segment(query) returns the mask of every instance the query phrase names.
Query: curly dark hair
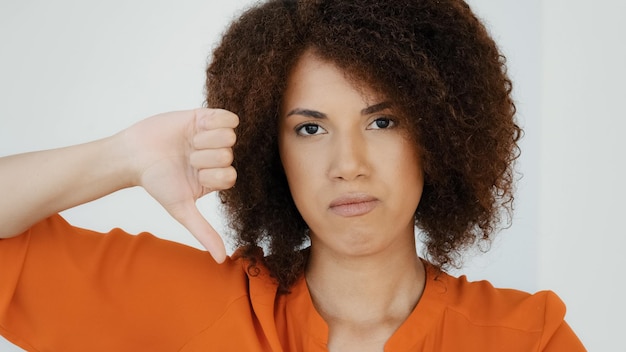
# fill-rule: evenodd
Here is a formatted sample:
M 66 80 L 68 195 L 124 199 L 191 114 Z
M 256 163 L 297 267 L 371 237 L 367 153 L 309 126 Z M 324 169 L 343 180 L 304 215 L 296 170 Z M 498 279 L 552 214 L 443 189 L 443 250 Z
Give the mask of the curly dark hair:
M 306 263 L 306 251 L 300 250 L 308 241 L 308 227 L 295 207 L 279 157 L 277 139 L 280 104 L 290 70 L 305 50 L 312 48 L 319 57 L 335 64 L 351 78 L 388 97 L 406 121 L 423 161 L 425 182 L 423 194 L 415 214 L 415 223 L 422 233 L 429 261 L 442 269 L 456 264 L 461 252 L 477 242 L 488 241 L 504 222 L 510 223 L 513 199 L 514 161 L 519 155 L 518 141 L 522 132 L 514 118 L 515 106 L 511 96 L 512 85 L 506 74 L 505 59 L 483 25 L 464 1 L 458 0 L 304 0 L 271 0 L 245 11 L 225 33 L 207 69 L 207 106 L 227 109 L 237 114 L 241 122 L 237 129 L 238 141 L 234 148 L 235 162 L 239 181 L 234 188 L 220 193 L 240 248 L 239 253 L 251 261 L 250 270 L 258 271 L 257 265 L 261 260 L 277 281 L 282 292 L 288 292 L 289 288 L 302 273 Z M 259 245 L 269 249 L 265 257 L 257 255 Z

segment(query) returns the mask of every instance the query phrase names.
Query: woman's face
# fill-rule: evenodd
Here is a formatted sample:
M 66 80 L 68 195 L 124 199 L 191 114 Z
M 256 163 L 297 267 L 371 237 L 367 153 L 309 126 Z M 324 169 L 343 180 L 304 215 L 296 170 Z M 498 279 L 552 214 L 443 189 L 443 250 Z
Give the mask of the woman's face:
M 394 113 L 393 103 L 375 94 L 366 87 L 355 87 L 334 64 L 319 59 L 310 52 L 305 52 L 289 75 L 281 110 L 279 129 L 279 145 L 280 155 L 292 196 L 299 211 L 309 227 L 312 245 L 315 250 L 326 249 L 343 256 L 369 255 L 400 246 L 414 245 L 414 213 L 421 197 L 423 186 L 423 173 L 418 153 L 406 130 Z

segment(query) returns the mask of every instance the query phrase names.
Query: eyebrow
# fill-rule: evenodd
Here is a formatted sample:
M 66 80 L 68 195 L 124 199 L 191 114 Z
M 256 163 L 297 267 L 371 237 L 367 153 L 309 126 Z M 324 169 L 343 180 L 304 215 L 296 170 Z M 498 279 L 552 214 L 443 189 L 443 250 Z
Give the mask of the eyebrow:
M 288 117 L 294 115 L 299 115 L 318 119 L 322 119 L 327 118 L 326 114 L 315 110 L 307 109 L 296 108 L 287 113 L 285 117 Z M 361 110 L 361 115 L 367 115 L 379 112 L 388 109 L 392 106 L 391 102 L 383 102 L 365 108 Z
M 383 102 L 376 104 L 363 109 L 361 112 L 362 115 L 367 115 L 375 113 L 391 108 L 392 105 L 391 102 Z
M 313 110 L 297 108 L 292 110 L 284 117 L 289 117 L 293 115 L 298 115 L 320 119 L 328 118 L 327 117 L 327 115 L 321 112 Z

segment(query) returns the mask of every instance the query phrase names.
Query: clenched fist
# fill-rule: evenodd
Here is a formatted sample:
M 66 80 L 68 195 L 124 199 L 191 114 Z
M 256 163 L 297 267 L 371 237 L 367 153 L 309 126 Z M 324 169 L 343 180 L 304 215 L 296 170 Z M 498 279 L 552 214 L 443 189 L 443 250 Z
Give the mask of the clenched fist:
M 127 148 L 135 177 L 135 184 L 141 186 L 165 208 L 172 216 L 189 230 L 212 255 L 217 262 L 223 262 L 226 256 L 224 244 L 219 235 L 200 213 L 195 205 L 197 199 L 211 192 L 231 188 L 236 182 L 236 170 L 232 167 L 233 157 L 232 148 L 236 140 L 235 129 L 239 122 L 238 117 L 229 111 L 203 108 L 194 110 L 165 113 L 148 118 L 123 131 L 121 135 Z

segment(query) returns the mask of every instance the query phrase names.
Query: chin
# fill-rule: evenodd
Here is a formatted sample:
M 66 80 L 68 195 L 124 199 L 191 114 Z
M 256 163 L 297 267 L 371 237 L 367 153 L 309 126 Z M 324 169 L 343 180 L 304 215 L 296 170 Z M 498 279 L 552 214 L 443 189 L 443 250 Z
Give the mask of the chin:
M 343 241 L 335 248 L 337 252 L 347 257 L 357 257 L 361 258 L 371 256 L 376 256 L 384 253 L 392 247 L 390 243 L 382 243 L 376 236 L 370 235 L 361 235 L 353 235 Z

